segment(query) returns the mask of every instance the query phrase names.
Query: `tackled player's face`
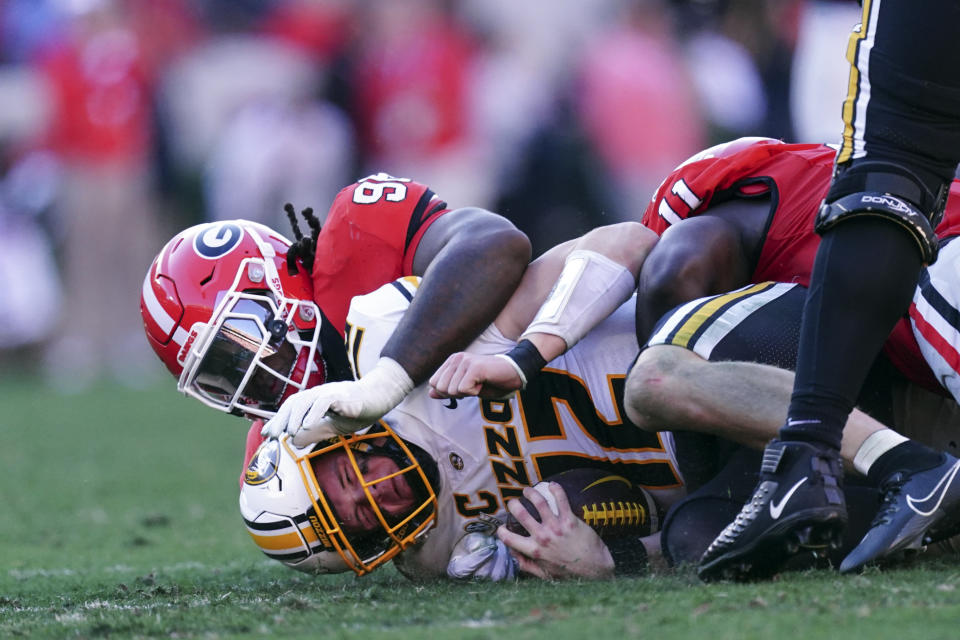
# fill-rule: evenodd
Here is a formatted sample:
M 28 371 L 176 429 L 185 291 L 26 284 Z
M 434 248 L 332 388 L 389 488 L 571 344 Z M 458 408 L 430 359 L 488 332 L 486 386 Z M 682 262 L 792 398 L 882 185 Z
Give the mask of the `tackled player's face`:
M 332 451 L 312 459 L 313 469 L 319 485 L 337 516 L 344 531 L 352 533 L 371 532 L 382 527 L 345 450 Z M 370 493 L 390 524 L 397 522 L 410 513 L 416 503 L 413 491 L 402 474 L 377 482 L 377 480 L 398 472 L 400 468 L 395 461 L 385 456 L 353 452 Z

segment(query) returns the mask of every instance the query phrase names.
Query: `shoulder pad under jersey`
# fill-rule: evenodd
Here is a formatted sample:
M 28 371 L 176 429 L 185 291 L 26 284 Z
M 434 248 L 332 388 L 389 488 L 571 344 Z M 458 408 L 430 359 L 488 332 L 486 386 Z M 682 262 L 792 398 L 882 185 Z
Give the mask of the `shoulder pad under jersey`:
M 352 298 L 347 317 L 345 339 L 349 362 L 356 378 L 361 377 L 375 365 L 384 346 L 392 334 L 416 293 L 420 283 L 420 278 L 415 276 L 407 276 L 388 283 L 370 293 Z

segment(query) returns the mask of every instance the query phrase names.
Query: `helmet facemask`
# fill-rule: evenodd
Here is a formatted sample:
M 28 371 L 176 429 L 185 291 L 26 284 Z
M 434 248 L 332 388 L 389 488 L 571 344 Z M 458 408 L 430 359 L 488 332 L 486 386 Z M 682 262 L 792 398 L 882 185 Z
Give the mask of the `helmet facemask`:
M 248 531 L 257 546 L 268 556 L 298 570 L 314 573 L 333 573 L 351 570 L 360 576 L 368 573 L 426 537 L 435 522 L 439 485 L 437 464 L 421 449 L 400 439 L 387 425 L 382 423 L 371 428 L 368 433 L 337 438 L 301 449 L 294 446 L 288 435 L 264 441 L 248 465 L 240 495 L 240 508 Z M 345 511 L 354 507 L 367 511 L 361 525 Z M 396 509 L 399 497 L 404 504 Z
M 338 438 L 320 444 L 297 461 L 325 533 L 347 565 L 359 575 L 363 575 L 393 558 L 402 551 L 422 539 L 434 523 L 437 507 L 436 491 L 438 480 L 435 463 L 423 450 L 402 440 L 386 425 L 382 423 L 364 433 Z M 336 501 L 351 491 L 362 491 L 366 498 L 360 500 L 358 509 L 367 514 L 358 521 L 351 513 L 341 513 Z M 329 468 L 332 457 L 336 461 L 337 471 L 324 474 L 323 467 Z M 400 510 L 389 510 L 389 503 L 396 504 L 399 499 L 407 504 Z M 348 503 L 348 511 L 357 506 Z
M 273 416 L 284 399 L 295 392 L 321 383 L 325 380 L 320 348 L 322 317 L 316 304 L 311 301 L 284 297 L 272 259 L 247 258 L 241 264 L 233 285 L 219 300 L 208 323 L 195 323 L 185 347 L 187 351 L 178 384 L 180 391 L 222 411 L 268 418 Z M 270 289 L 238 291 L 241 281 L 265 282 Z

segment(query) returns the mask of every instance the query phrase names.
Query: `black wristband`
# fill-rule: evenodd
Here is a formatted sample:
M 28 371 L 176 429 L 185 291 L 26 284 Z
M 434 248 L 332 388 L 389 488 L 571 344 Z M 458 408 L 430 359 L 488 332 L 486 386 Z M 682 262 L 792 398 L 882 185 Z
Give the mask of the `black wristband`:
M 614 576 L 636 576 L 646 571 L 648 563 L 648 556 L 640 536 L 623 536 L 604 541 L 614 561 Z
M 546 361 L 532 342 L 527 339 L 522 339 L 511 351 L 505 354 L 517 364 L 522 372 L 525 379 L 524 384 L 528 381 L 546 365 Z

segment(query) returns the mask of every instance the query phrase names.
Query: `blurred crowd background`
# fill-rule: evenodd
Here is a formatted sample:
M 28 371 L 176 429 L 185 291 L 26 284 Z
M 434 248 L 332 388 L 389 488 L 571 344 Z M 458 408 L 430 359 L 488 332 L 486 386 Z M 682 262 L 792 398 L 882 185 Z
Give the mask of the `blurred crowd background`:
M 841 133 L 840 106 L 846 85 L 845 40 L 859 16 L 858 2 L 811 0 L 0 0 L 0 375 L 39 375 L 61 392 L 75 391 L 104 378 L 141 386 L 165 374 L 143 337 L 138 305 L 141 283 L 152 258 L 172 235 L 185 226 L 212 219 L 245 218 L 266 223 L 290 236 L 282 203 L 325 211 L 340 187 L 380 170 L 428 184 L 452 206 L 480 205 L 509 217 L 531 236 L 536 252 L 602 224 L 639 217 L 658 184 L 673 167 L 706 146 L 745 135 L 809 142 L 835 142 Z

